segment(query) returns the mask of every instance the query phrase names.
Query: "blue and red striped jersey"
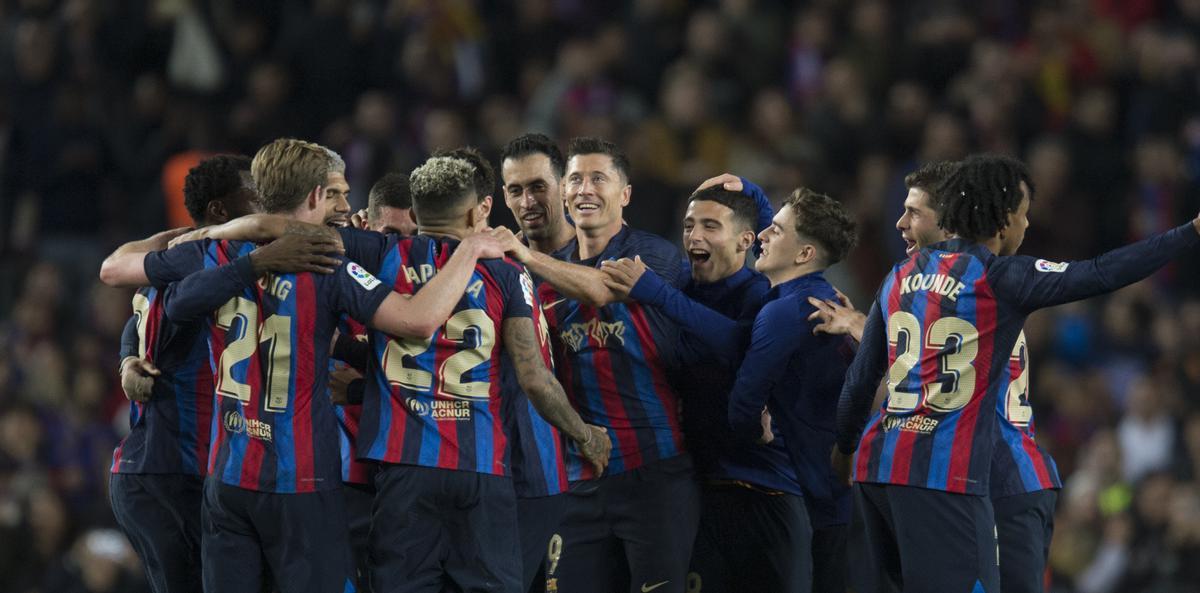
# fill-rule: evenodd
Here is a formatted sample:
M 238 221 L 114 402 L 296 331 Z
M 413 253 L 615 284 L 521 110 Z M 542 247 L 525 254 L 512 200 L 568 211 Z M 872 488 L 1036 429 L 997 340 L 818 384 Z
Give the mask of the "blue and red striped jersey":
M 359 460 L 357 449 L 357 436 L 363 407 L 361 403 L 348 403 L 343 405 L 336 405 L 334 409 L 337 416 L 339 428 L 339 440 L 342 468 L 342 479 L 344 483 L 367 485 L 372 483 L 372 464 Z M 362 324 L 344 315 L 338 325 L 338 332 L 364 342 L 367 338 L 367 328 Z M 330 372 L 334 372 L 335 358 L 330 358 Z
M 1055 463 L 1051 456 L 1038 445 L 1034 437 L 1034 419 L 1029 397 L 1029 351 L 1023 330 L 1019 335 L 1009 359 L 1007 372 L 1000 378 L 1008 383 L 997 399 L 997 411 L 999 423 L 997 448 L 991 470 L 991 498 L 997 498 L 1049 489 L 1059 489 L 1063 486 Z
M 380 372 L 371 373 L 366 390 L 359 436 L 359 456 L 378 461 L 510 476 L 508 443 L 501 411 L 503 400 L 500 357 L 503 346 L 503 320 L 531 316 L 536 303 L 531 281 L 521 266 L 508 259 L 479 261 L 464 293 L 445 325 L 437 330 L 430 340 L 397 339 L 377 331 L 372 335 L 373 363 Z M 421 235 L 390 240 L 379 267 L 380 276 L 402 294 L 414 294 L 444 266 L 459 243 L 455 240 Z
M 209 365 L 207 335 L 204 324 L 200 322 L 177 324 L 166 318 L 160 289 L 144 286 L 132 298 L 137 337 L 137 355 L 155 364 L 162 374 L 155 378 L 150 401 L 130 403 L 130 432 L 114 450 L 111 471 L 115 473 L 206 475 L 213 403 L 213 376 Z
M 1028 314 L 1038 309 L 1106 293 L 1146 277 L 1179 254 L 1200 243 L 1200 235 L 1190 223 L 1156 237 L 1118 249 L 1091 260 L 1059 263 L 1022 256 L 997 257 L 981 245 L 957 239 L 924 248 L 895 266 L 886 278 L 868 316 L 861 346 L 849 371 L 838 409 L 838 448 L 846 453 L 855 450 L 854 473 L 857 481 L 915 486 L 976 495 L 989 495 L 991 470 L 1002 420 L 997 417 L 998 398 L 1006 397 L 1015 372 L 1011 360 Z M 886 372 L 888 395 L 881 409 L 867 423 L 866 418 L 877 383 Z
M 613 446 L 607 473 L 613 476 L 658 460 L 670 459 L 685 452 L 679 414 L 679 397 L 668 380 L 668 371 L 681 365 L 676 348 L 679 330 L 660 310 L 633 302 L 618 302 L 598 308 L 565 297 L 544 281 L 537 288 L 551 329 L 557 374 L 573 406 L 586 423 L 607 427 Z M 576 240 L 554 254 L 557 259 L 599 268 L 602 261 L 640 256 L 647 266 L 678 289 L 689 280 L 679 248 L 658 236 L 626 227 L 613 237 L 599 256 L 578 261 Z M 594 478 L 594 469 L 572 448 L 568 448 L 567 473 L 571 481 Z
M 343 259 L 334 274 L 268 274 L 256 280 L 248 264 L 238 269 L 239 284 L 230 285 L 220 281 L 256 247 L 246 242 L 202 241 L 147 255 L 145 269 L 151 281 L 184 279 L 172 286 L 167 302 L 167 315 L 179 319 L 212 310 L 212 303 L 224 303 L 209 318 L 211 361 L 215 376 L 216 409 L 210 453 L 209 474 L 222 482 L 248 490 L 279 493 L 296 493 L 339 488 L 341 472 L 337 419 L 328 394 L 328 363 L 330 344 L 339 317 L 343 312 L 360 321 L 370 320 L 390 289 L 355 263 Z
M 564 455 L 565 443 L 559 431 L 540 416 L 520 386 L 510 359 L 506 355 L 502 358 L 503 370 L 503 385 L 506 395 L 504 414 L 510 439 L 511 464 L 515 491 L 518 498 L 533 498 L 558 494 L 565 491 L 568 485 Z M 554 368 L 546 319 L 539 306 L 533 319 L 545 363 L 550 370 Z

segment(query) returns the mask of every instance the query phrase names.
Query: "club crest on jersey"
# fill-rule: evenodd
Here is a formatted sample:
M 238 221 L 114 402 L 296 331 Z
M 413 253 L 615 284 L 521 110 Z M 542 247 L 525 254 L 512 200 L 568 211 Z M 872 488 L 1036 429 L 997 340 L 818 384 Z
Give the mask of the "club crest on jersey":
M 613 336 L 623 347 L 625 343 L 624 338 L 626 327 L 623 321 L 607 322 L 596 319 L 592 319 L 585 323 L 578 323 L 572 324 L 560 334 L 561 339 L 574 352 L 579 352 L 588 342 L 589 337 L 595 340 L 602 347 L 608 345 L 608 339 Z
M 1040 272 L 1051 273 L 1060 273 L 1065 272 L 1069 264 L 1066 262 L 1052 262 L 1042 259 L 1038 259 L 1035 263 L 1035 269 Z
M 380 284 L 380 281 L 356 263 L 350 261 L 346 266 L 347 273 L 360 285 L 367 290 L 372 290 Z

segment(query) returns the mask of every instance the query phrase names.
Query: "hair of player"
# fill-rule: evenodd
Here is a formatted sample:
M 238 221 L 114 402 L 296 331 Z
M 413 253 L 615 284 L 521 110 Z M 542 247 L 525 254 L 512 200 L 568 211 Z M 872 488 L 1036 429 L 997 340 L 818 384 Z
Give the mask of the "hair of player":
M 919 168 L 905 176 L 904 182 L 907 189 L 915 188 L 925 192 L 932 197 L 935 193 L 939 185 L 952 174 L 959 163 L 951 161 L 935 161 L 923 165 Z
M 1028 187 L 1029 199 L 1033 200 L 1034 186 L 1030 173 L 1025 164 L 1011 157 L 1000 155 L 983 154 L 971 156 L 961 162 L 937 188 L 934 195 L 939 218 L 939 226 L 945 230 L 971 241 L 983 241 L 995 236 L 1008 226 L 1008 215 L 1017 211 L 1022 201 L 1020 184 L 1023 180 Z
M 758 215 L 758 209 L 754 199 L 739 192 L 729 191 L 718 185 L 696 191 L 689 199 L 689 203 L 699 201 L 711 201 L 729 208 L 732 212 L 732 221 L 736 226 L 735 231 L 739 233 L 748 230 L 754 233 Z
M 327 149 L 317 144 L 290 138 L 281 138 L 261 147 L 254 157 L 251 166 L 251 174 L 260 196 L 265 211 L 269 213 L 284 213 L 293 211 L 302 204 L 312 189 L 325 185 L 331 164 Z
M 204 223 L 209 202 L 218 201 L 235 193 L 245 185 L 241 173 L 251 169 L 251 159 L 243 155 L 221 154 L 203 160 L 189 170 L 184 183 L 184 200 L 185 206 L 194 223 L 199 227 Z
M 552 171 L 560 179 L 565 173 L 565 166 L 566 160 L 559 146 L 546 135 L 539 133 L 526 133 L 515 138 L 506 144 L 501 151 L 500 156 L 501 163 L 508 159 L 517 159 L 536 154 L 543 154 L 549 159 Z
M 346 164 L 343 158 L 335 151 L 327 147 L 321 146 L 326 152 L 328 157 L 329 163 L 328 173 L 339 173 L 344 175 L 346 168 Z
M 410 176 L 409 183 L 413 206 L 418 219 L 424 224 L 445 221 L 453 218 L 463 211 L 464 202 L 469 199 L 474 200 L 475 187 L 474 182 L 474 169 L 469 162 L 457 158 L 447 157 L 432 157 L 423 164 L 414 170 Z
M 568 146 L 567 157 L 568 161 L 575 156 L 593 154 L 603 154 L 609 156 L 613 166 L 627 183 L 629 179 L 630 163 L 627 156 L 613 143 L 604 139 L 596 137 L 576 137 L 571 139 Z
M 367 215 L 370 220 L 376 220 L 381 216 L 381 207 L 387 207 L 399 209 L 408 209 L 412 207 L 412 199 L 409 184 L 409 177 L 397 172 L 389 172 L 377 181 L 369 190 Z
M 460 159 L 469 163 L 474 169 L 473 179 L 477 199 L 482 200 L 487 196 L 495 194 L 496 179 L 493 167 L 479 150 L 470 146 L 465 146 L 449 150 L 435 152 L 433 156 L 440 156 Z
M 793 191 L 783 204 L 784 208 L 791 205 L 795 219 L 795 230 L 800 236 L 816 242 L 821 247 L 824 268 L 830 266 L 842 260 L 857 243 L 856 223 L 841 203 L 826 195 L 818 193 L 807 188 L 800 188 Z

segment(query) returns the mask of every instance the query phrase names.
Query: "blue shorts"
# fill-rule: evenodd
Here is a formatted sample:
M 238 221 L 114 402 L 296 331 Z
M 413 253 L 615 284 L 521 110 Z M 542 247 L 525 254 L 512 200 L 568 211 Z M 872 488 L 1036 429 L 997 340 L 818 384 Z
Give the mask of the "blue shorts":
M 130 541 L 144 567 L 151 590 L 155 593 L 198 593 L 202 590 L 201 561 L 201 504 L 203 493 L 203 477 L 179 474 L 129 474 L 113 473 L 110 478 L 110 501 L 117 523 Z
M 261 593 L 269 582 L 281 593 L 339 593 L 355 591 L 344 497 L 341 489 L 295 494 L 281 494 L 246 490 L 222 483 L 210 477 L 204 487 L 202 556 L 205 590 L 223 593 Z
M 566 495 L 556 495 L 531 498 L 518 498 L 516 502 L 518 531 L 520 539 L 522 567 L 522 591 L 532 592 L 545 592 L 546 582 L 546 559 L 552 554 L 557 557 L 561 549 L 561 536 L 555 541 L 555 535 L 560 526 L 566 506 Z
M 375 478 L 377 494 L 372 516 L 371 539 L 371 586 L 374 591 L 393 593 L 439 593 L 445 589 L 475 592 L 521 593 L 521 564 L 516 521 L 516 500 L 511 478 L 474 472 L 404 465 L 382 464 Z
M 747 591 L 766 591 L 782 593 L 807 593 L 812 590 L 813 567 L 810 547 L 812 530 L 804 499 L 798 495 L 783 493 L 770 493 L 734 483 L 703 485 L 699 528 L 692 557 L 687 592 L 700 591 L 704 593 L 737 593 Z
M 957 494 L 911 486 L 858 483 L 853 486 L 853 509 L 848 557 L 855 559 L 850 581 L 858 593 L 869 593 L 902 591 L 909 593 L 1000 593 L 996 532 L 991 502 L 987 497 Z
M 1003 593 L 1043 593 L 1046 566 L 1054 525 L 1054 513 L 1057 497 L 1057 490 L 1043 490 L 993 499 L 993 503 L 999 543 L 1001 589 Z
M 560 531 L 562 543 L 558 560 L 551 556 L 547 576 L 547 591 L 567 593 L 611 593 L 623 591 L 665 593 L 685 593 L 689 563 L 699 521 L 700 496 L 690 457 L 682 455 L 618 474 L 572 484 L 567 495 L 567 510 Z

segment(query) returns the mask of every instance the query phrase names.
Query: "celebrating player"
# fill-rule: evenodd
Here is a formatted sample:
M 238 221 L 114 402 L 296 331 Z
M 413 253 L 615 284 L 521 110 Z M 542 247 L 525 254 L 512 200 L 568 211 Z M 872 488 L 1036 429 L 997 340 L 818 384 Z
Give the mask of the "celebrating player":
M 155 593 L 197 592 L 201 590 L 200 551 L 202 486 L 207 467 L 212 409 L 212 376 L 208 364 L 207 337 L 202 323 L 176 324 L 163 317 L 163 306 L 158 288 L 140 288 L 133 300 L 134 314 L 122 340 L 121 376 L 123 385 L 143 383 L 143 394 L 130 393 L 130 432 L 114 450 L 109 498 L 117 521 L 144 565 L 149 583 Z M 259 201 L 250 178 L 250 159 L 244 156 L 219 155 L 201 161 L 185 178 L 184 193 L 185 206 L 197 226 L 208 226 L 257 211 Z M 178 231 L 157 235 L 160 248 Z
M 1200 220 L 1087 261 L 1060 264 L 1014 254 L 1023 240 L 1032 190 L 1022 164 L 1011 159 L 984 155 L 965 159 L 938 190 L 940 227 L 958 238 L 919 249 L 889 273 L 867 317 L 862 344 L 848 374 L 839 405 L 835 464 L 848 466 L 853 452 L 855 512 L 854 529 L 861 547 L 853 556 L 863 565 L 852 570 L 859 592 L 902 589 L 906 591 L 1000 590 L 993 511 L 989 498 L 990 476 L 1000 424 L 992 414 L 999 398 L 1020 397 L 1023 365 L 1011 363 L 1026 316 L 1034 310 L 1109 292 L 1143 278 L 1200 241 Z M 881 410 L 867 423 L 871 399 L 886 369 L 888 394 Z
M 552 256 L 536 251 L 512 237 L 509 250 L 543 281 L 538 289 L 555 339 L 557 372 L 573 403 L 585 420 L 606 426 L 613 444 L 608 476 L 600 479 L 574 455 L 568 457 L 568 477 L 573 482 L 561 531 L 563 549 L 553 575 L 562 591 L 654 591 L 682 593 L 698 520 L 699 497 L 690 457 L 684 452 L 679 417 L 679 398 L 667 379 L 669 369 L 678 366 L 675 329 L 659 313 L 634 302 L 624 303 L 604 282 L 605 275 L 598 268 L 603 260 L 638 255 L 676 287 L 686 283 L 680 250 L 659 237 L 626 226 L 621 215 L 631 196 L 628 159 L 614 144 L 597 138 L 574 138 L 569 147 L 563 196 L 576 228 L 576 237 Z M 541 205 L 519 214 L 533 224 Z

